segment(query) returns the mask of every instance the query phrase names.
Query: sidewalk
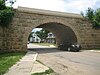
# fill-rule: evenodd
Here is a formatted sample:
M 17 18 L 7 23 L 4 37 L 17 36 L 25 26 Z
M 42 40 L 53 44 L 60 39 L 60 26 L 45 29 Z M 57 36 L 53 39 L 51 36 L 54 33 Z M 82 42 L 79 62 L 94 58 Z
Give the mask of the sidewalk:
M 32 51 L 28 51 L 26 55 L 18 62 L 10 68 L 8 72 L 3 75 L 30 75 L 34 73 L 40 72 L 44 72 L 44 71 L 49 69 L 49 68 L 41 64 L 36 61 L 37 53 Z

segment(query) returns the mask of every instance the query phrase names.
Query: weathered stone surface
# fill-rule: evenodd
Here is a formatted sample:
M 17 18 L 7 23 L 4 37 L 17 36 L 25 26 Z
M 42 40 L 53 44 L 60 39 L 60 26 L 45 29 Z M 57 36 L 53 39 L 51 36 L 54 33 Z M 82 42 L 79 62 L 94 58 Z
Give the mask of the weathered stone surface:
M 10 26 L 9 24 L 9 28 L 5 29 L 3 33 L 3 31 L 1 27 L 0 28 L 0 50 L 6 49 L 11 50 L 27 50 L 27 42 L 29 34 L 32 30 L 33 28 L 37 27 L 41 27 L 48 30 L 52 31 L 56 37 L 57 43 L 58 44 L 69 41 L 73 42 L 77 42 L 82 45 L 82 48 L 85 49 L 100 48 L 100 32 L 99 28 L 98 30 L 93 29 L 91 23 L 89 23 L 89 21 L 83 19 L 80 15 L 76 14 L 61 13 L 57 12 L 47 11 L 41 10 L 41 11 L 37 9 L 20 8 L 15 10 L 15 15 L 11 24 Z

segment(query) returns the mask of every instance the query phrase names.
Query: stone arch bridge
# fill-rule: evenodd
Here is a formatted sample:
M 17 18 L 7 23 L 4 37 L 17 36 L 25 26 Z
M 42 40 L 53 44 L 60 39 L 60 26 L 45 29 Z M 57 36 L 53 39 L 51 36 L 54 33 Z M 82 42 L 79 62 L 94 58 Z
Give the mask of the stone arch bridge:
M 100 30 L 97 30 L 93 29 L 91 23 L 88 21 L 82 18 L 82 16 L 78 14 L 67 13 L 61 12 L 52 11 L 36 9 L 21 7 L 19 7 L 19 8 L 15 10 L 15 14 L 13 18 L 12 22 L 9 26 L 8 28 L 2 29 L 0 26 L 0 50 L 15 50 L 22 51 L 27 50 L 27 43 L 28 37 L 33 28 L 40 27 L 46 29 L 50 31 L 55 35 L 57 42 L 58 46 L 61 43 L 71 42 L 72 43 L 77 43 L 81 44 L 82 48 L 85 49 L 89 49 L 100 48 Z

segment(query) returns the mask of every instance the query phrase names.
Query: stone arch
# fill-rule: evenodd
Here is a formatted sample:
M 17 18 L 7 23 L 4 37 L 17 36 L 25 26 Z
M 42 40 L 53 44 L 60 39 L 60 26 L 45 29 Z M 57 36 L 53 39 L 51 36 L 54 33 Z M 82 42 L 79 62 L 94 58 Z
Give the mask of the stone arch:
M 77 39 L 81 37 L 78 36 L 78 33 L 76 29 L 71 25 L 69 24 L 71 23 L 68 23 L 65 21 L 57 19 L 49 19 L 49 17 L 47 21 L 47 19 L 40 20 L 37 24 L 37 22 L 33 24 L 34 23 L 31 24 L 29 28 L 30 28 L 30 29 L 29 33 L 33 30 L 31 29 L 33 29 L 41 25 L 47 24 L 50 23 L 55 23 L 63 25 L 69 27 L 75 34 L 77 38 Z M 78 40 L 77 40 L 78 42 L 80 41 Z M 29 34 L 28 34 L 28 35 L 29 35 Z
M 78 41 L 76 40 L 78 40 L 75 33 L 74 32 L 71 28 L 60 23 L 50 22 L 48 23 L 46 23 L 38 26 L 38 28 L 43 28 L 50 31 L 55 35 L 57 42 L 58 45 L 62 43 L 77 43 Z
M 54 20 L 43 20 L 43 21 L 41 21 L 37 25 L 34 25 L 34 27 L 31 27 L 32 29 L 31 30 L 34 28 L 41 27 L 41 28 L 44 28 L 50 31 L 53 32 L 54 35 L 54 34 L 58 42 L 57 43 L 59 45 L 59 44 L 64 42 L 65 43 L 65 42 L 70 42 L 70 41 L 66 41 L 66 39 L 68 40 L 68 39 L 72 40 L 71 43 L 79 43 L 79 40 L 78 39 L 79 37 L 78 38 L 77 31 L 71 25 L 62 21 L 58 21 L 57 19 L 55 22 Z M 57 38 L 59 37 L 59 35 L 58 36 L 56 31 L 54 31 L 54 29 L 51 28 L 51 29 L 48 28 L 50 26 L 50 24 L 56 24 L 56 27 L 58 25 L 58 27 L 62 27 L 62 29 L 59 29 L 62 33 L 64 32 L 64 33 L 69 31 L 69 33 L 67 33 L 65 35 L 68 34 L 68 36 L 61 35 L 64 36 L 64 37 Z M 63 39 L 63 41 L 60 40 L 60 39 Z M 66 29 L 64 31 L 62 29 Z M 70 32 L 72 35 L 69 34 Z M 45 27 L 45 25 L 47 26 Z M 67 38 L 69 36 L 69 38 Z M 73 38 L 71 38 L 72 36 Z M 52 27 L 54 27 L 52 26 Z M 64 37 L 66 37 L 64 38 Z M 33 26 L 33 25 L 32 25 Z M 54 25 L 55 26 L 55 25 Z M 31 31 L 30 31 L 31 32 Z M 61 34 L 61 33 L 60 33 Z M 28 34 L 29 35 L 29 34 Z M 70 36 L 69 36 L 70 35 Z M 66 38 L 66 39 L 65 38 Z M 65 42 L 64 41 L 65 41 Z

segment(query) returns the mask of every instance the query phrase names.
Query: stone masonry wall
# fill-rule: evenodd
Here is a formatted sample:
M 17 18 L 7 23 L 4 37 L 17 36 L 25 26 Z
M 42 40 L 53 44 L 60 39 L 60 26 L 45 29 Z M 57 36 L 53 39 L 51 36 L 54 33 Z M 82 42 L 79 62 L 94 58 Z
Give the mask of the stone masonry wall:
M 8 39 L 7 40 L 8 35 L 7 37 L 8 33 L 7 35 L 8 28 L 4 28 L 0 27 L 0 52 L 8 50 L 7 49 L 7 45 L 8 47 L 7 43 Z
M 0 50 L 2 50 L 3 46 L 3 31 L 1 27 L 0 28 Z
M 40 14 L 25 12 L 20 11 L 16 10 L 15 15 L 11 24 L 8 29 L 6 29 L 4 33 L 3 32 L 2 28 L 0 28 L 0 50 L 4 49 L 9 50 L 13 50 L 13 51 L 17 50 L 19 51 L 23 51 L 27 50 L 27 42 L 29 34 L 32 30 L 34 28 L 38 26 L 43 24 L 52 22 L 59 23 L 60 23 L 71 28 L 74 32 L 78 40 L 78 43 L 81 44 L 83 49 L 89 49 L 100 48 L 100 29 L 98 30 L 93 29 L 91 23 L 90 23 L 87 21 L 81 18 L 66 17 L 60 16 L 56 16 L 50 15 Z M 3 35 L 5 34 L 6 32 L 6 35 Z

